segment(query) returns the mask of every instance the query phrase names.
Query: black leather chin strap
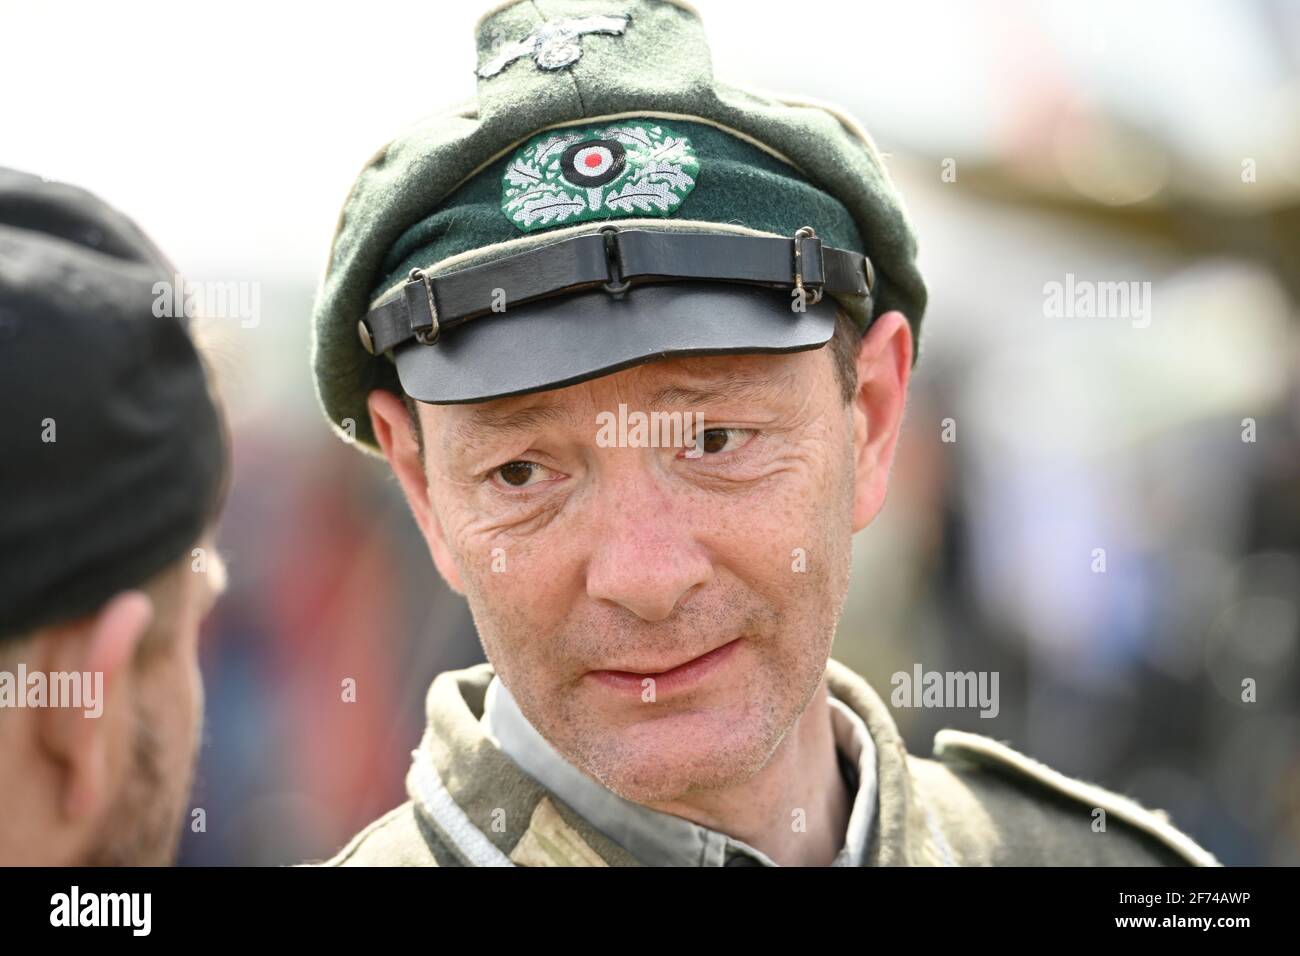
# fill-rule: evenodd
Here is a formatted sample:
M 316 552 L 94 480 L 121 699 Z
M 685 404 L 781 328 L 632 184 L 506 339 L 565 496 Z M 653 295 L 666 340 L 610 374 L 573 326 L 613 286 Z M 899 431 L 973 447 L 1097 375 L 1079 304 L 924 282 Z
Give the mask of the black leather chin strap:
M 502 259 L 439 276 L 413 269 L 407 283 L 390 299 L 370 311 L 358 324 L 358 335 L 367 351 L 377 355 L 411 340 L 434 345 L 440 335 L 471 320 L 543 298 L 597 288 L 619 296 L 634 284 L 698 280 L 747 284 L 787 290 L 804 289 L 808 306 L 818 303 L 823 293 L 870 297 L 875 293 L 875 272 L 869 259 L 859 253 L 824 246 L 809 227 L 801 228 L 792 239 L 711 233 L 678 233 L 636 229 L 622 230 L 612 225 L 595 232 L 551 243 Z

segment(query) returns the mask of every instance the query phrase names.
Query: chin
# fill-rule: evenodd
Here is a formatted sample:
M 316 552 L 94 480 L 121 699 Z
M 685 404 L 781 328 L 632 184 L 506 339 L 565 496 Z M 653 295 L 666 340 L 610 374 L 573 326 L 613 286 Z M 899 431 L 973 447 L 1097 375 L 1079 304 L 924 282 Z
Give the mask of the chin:
M 724 789 L 745 783 L 764 767 L 779 739 L 760 714 L 742 717 L 724 712 L 701 713 L 697 712 L 644 721 L 625 728 L 605 744 L 589 772 L 620 797 L 642 804 L 669 802 L 694 792 Z

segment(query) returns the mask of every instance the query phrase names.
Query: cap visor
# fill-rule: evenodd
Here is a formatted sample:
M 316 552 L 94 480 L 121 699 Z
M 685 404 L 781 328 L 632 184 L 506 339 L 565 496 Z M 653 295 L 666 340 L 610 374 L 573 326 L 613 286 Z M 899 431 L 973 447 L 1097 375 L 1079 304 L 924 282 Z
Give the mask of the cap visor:
M 401 386 L 413 399 L 434 404 L 466 403 L 562 387 L 658 359 L 687 355 L 800 351 L 824 346 L 834 332 L 836 305 L 830 296 L 798 313 L 790 307 L 790 297 L 781 291 L 733 284 L 679 283 L 635 286 L 618 299 L 600 289 L 538 302 L 472 320 L 448 332 L 433 345 L 405 344 L 394 351 Z

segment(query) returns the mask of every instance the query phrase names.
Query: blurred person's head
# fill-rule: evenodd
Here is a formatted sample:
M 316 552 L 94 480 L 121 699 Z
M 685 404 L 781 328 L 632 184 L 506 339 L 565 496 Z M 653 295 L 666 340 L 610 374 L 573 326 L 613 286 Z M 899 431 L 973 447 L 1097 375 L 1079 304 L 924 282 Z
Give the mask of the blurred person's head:
M 79 188 L 0 168 L 0 448 L 5 464 L 0 471 L 0 775 L 0 864 L 162 864 L 172 861 L 192 775 L 201 725 L 202 689 L 197 663 L 197 637 L 201 620 L 224 585 L 224 566 L 213 548 L 213 531 L 228 474 L 228 443 L 218 401 L 184 315 L 159 306 L 159 291 L 176 281 L 175 269 L 128 218 Z
M 378 389 L 369 396 L 373 427 L 444 580 L 468 599 L 487 656 L 529 720 L 569 760 L 623 797 L 648 804 L 744 782 L 762 768 L 819 689 L 847 588 L 852 535 L 872 521 L 883 504 L 912 362 L 912 335 L 905 317 L 897 311 L 878 316 L 864 336 L 841 313 L 828 346 L 783 354 L 738 354 L 667 358 L 554 390 L 469 404 L 416 404 L 414 429 L 408 405 L 394 393 Z M 621 404 L 633 410 L 702 412 L 705 421 L 697 458 L 681 447 L 601 447 L 596 422 Z M 679 667 L 688 662 L 714 671 L 696 680 Z M 653 707 L 645 703 L 646 677 L 654 681 Z

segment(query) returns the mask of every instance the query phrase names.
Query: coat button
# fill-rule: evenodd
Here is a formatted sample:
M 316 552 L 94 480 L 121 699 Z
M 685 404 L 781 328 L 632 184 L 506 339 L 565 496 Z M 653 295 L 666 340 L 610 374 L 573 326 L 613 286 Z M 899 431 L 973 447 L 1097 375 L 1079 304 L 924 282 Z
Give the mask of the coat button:
M 727 859 L 724 865 L 728 867 L 738 866 L 739 867 L 759 867 L 763 865 L 760 862 L 744 854 L 736 854 Z

